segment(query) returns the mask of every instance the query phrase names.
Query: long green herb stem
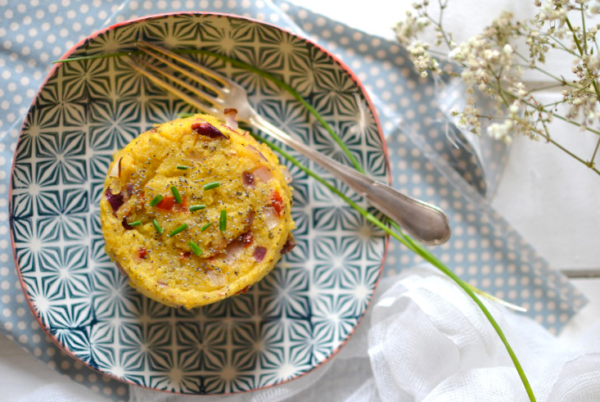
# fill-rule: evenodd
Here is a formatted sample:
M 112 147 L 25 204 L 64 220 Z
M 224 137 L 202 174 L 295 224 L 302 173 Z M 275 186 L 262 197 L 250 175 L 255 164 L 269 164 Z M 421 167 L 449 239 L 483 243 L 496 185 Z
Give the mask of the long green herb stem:
M 504 345 L 514 365 L 531 401 L 536 400 L 532 389 L 521 365 L 517 357 L 499 325 L 484 304 L 475 294 L 469 285 L 442 263 L 439 259 L 423 246 L 407 235 L 396 232 L 392 230 L 380 220 L 352 200 L 317 174 L 305 166 L 290 154 L 270 141 L 257 135 L 253 135 L 258 139 L 283 156 L 304 172 L 325 186 L 332 192 L 338 196 L 362 215 L 365 219 L 381 229 L 430 263 L 453 280 L 478 306 L 492 326 Z
M 400 227 L 394 222 L 390 223 L 397 231 L 393 230 L 380 220 L 329 183 L 279 146 L 264 138 L 253 134 L 258 139 L 265 143 L 308 175 L 322 184 L 356 210 L 367 220 L 394 238 L 438 269 L 452 280 L 474 301 L 492 326 L 506 349 L 513 363 L 524 386 L 530 401 L 537 401 L 524 371 L 517 357 L 502 330 L 487 308 L 474 292 L 473 287 L 460 278 L 434 255 L 422 245 L 401 231 Z M 364 173 L 364 170 L 337 134 L 311 105 L 293 88 L 284 82 L 270 74 L 238 60 L 232 59 L 226 56 L 205 50 L 188 49 L 186 50 L 174 50 L 178 53 L 202 54 L 226 61 L 237 67 L 243 68 L 269 80 L 295 97 L 323 126 L 329 133 L 333 139 L 340 147 L 357 170 Z M 125 56 L 139 52 L 122 52 L 110 54 L 92 56 L 88 56 L 58 61 L 67 62 L 100 58 Z

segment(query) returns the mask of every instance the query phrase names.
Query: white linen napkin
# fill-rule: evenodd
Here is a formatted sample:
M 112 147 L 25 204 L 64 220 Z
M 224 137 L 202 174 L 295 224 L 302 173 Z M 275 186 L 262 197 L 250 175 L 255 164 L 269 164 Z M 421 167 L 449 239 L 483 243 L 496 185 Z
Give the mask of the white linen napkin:
M 401 275 L 383 280 L 371 307 L 355 335 L 332 361 L 304 377 L 286 384 L 261 391 L 222 397 L 211 397 L 210 401 L 239 402 L 287 402 L 310 401 L 380 402 L 415 401 L 431 402 L 528 401 L 527 395 L 515 369 L 497 335 L 474 303 L 452 282 L 428 265 L 407 270 Z M 600 331 L 600 321 L 591 326 L 577 343 L 567 344 L 554 337 L 531 319 L 519 316 L 497 305 L 486 301 L 488 307 L 503 329 L 527 373 L 538 402 L 600 402 Z M 206 397 L 180 396 L 130 387 L 130 402 L 179 402 L 206 401 Z M 52 389 L 52 402 L 79 402 L 72 390 L 65 389 L 61 400 L 56 389 Z M 40 400 L 33 395 L 20 401 L 29 402 Z

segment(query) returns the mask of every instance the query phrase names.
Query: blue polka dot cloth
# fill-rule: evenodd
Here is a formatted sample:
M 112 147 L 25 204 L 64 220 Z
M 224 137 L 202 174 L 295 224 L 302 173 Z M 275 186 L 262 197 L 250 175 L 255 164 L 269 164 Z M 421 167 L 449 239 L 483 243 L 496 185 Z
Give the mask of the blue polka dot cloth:
M 453 230 L 452 240 L 431 250 L 465 280 L 487 292 L 528 309 L 527 314 L 553 332 L 557 332 L 587 301 L 561 274 L 549 266 L 486 202 L 486 195 L 492 193 L 507 154 L 505 146 L 487 139 L 473 140 L 453 126 L 440 103 L 440 94 L 449 91 L 430 79 L 421 78 L 414 71 L 405 51 L 396 43 L 370 35 L 284 1 L 248 0 L 165 0 L 155 1 L 133 0 L 0 0 L 0 149 L 0 331 L 49 366 L 96 392 L 118 401 L 128 401 L 128 387 L 89 369 L 62 353 L 44 333 L 27 306 L 15 269 L 11 252 L 7 198 L 11 161 L 24 116 L 51 64 L 82 38 L 99 29 L 126 20 L 152 14 L 179 11 L 209 11 L 235 14 L 275 24 L 307 37 L 329 50 L 352 69 L 366 87 L 377 109 L 388 144 L 394 186 L 403 192 L 440 206 L 448 214 Z M 396 275 L 404 268 L 418 264 L 422 260 L 396 242 L 391 241 L 384 275 Z

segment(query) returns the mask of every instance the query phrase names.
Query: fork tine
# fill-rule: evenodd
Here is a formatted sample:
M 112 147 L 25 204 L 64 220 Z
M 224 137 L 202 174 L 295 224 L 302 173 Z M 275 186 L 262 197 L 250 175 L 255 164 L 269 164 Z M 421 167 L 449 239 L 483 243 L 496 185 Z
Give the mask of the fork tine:
M 138 46 L 147 47 L 155 51 L 156 52 L 161 53 L 174 59 L 186 65 L 199 72 L 216 80 L 224 86 L 224 87 L 229 88 L 230 82 L 228 78 L 222 75 L 204 67 L 194 62 L 171 51 L 147 42 L 143 41 L 138 41 Z
M 215 92 L 220 96 L 224 96 L 226 88 L 222 88 L 191 72 L 187 69 L 185 69 L 169 60 L 169 59 L 143 46 L 138 48 L 149 56 L 150 56 L 162 62 L 167 65 L 171 68 L 192 79 L 197 82 L 201 85 Z
M 139 65 L 143 65 L 146 69 L 150 69 L 168 79 L 187 89 L 189 91 L 194 93 L 194 94 L 212 104 L 216 107 L 222 106 L 223 101 L 208 94 L 207 93 L 189 85 L 190 84 L 173 75 L 168 72 L 161 69 L 149 63 L 138 57 L 134 56 L 130 56 L 131 60 Z
M 219 112 L 214 108 L 212 108 L 198 101 L 180 90 L 172 85 L 164 81 L 153 74 L 135 64 L 131 59 L 124 58 L 124 60 L 128 65 L 141 74 L 157 85 L 161 87 L 201 111 L 212 114 L 218 114 Z

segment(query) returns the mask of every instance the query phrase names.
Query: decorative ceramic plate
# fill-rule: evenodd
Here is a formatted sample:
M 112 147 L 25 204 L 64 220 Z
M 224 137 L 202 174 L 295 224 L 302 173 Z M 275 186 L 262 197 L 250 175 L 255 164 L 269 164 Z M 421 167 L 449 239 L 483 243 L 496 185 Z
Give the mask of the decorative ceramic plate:
M 299 377 L 330 359 L 353 333 L 368 305 L 378 281 L 386 249 L 386 238 L 353 210 L 319 184 L 285 161 L 293 174 L 295 235 L 298 246 L 281 260 L 276 269 L 246 293 L 203 308 L 191 310 L 169 308 L 137 293 L 106 255 L 99 220 L 99 203 L 105 175 L 113 152 L 156 123 L 163 123 L 192 108 L 149 83 L 117 57 L 71 62 L 54 67 L 39 92 L 26 118 L 15 155 L 10 198 L 11 227 L 16 265 L 28 302 L 44 330 L 63 350 L 90 367 L 128 383 L 159 390 L 189 394 L 224 394 L 261 389 Z M 298 90 L 333 126 L 370 175 L 388 181 L 388 167 L 385 146 L 375 112 L 364 89 L 347 67 L 317 45 L 276 27 L 235 16 L 196 13 L 161 15 L 119 24 L 91 35 L 68 52 L 63 58 L 134 50 L 137 38 L 174 48 L 203 49 L 224 54 L 276 75 Z M 319 151 L 346 163 L 346 157 L 298 101 L 269 81 L 210 56 L 188 56 L 228 76 L 247 88 L 258 111 L 278 126 L 295 135 Z M 326 176 L 356 200 L 361 200 L 341 184 Z

